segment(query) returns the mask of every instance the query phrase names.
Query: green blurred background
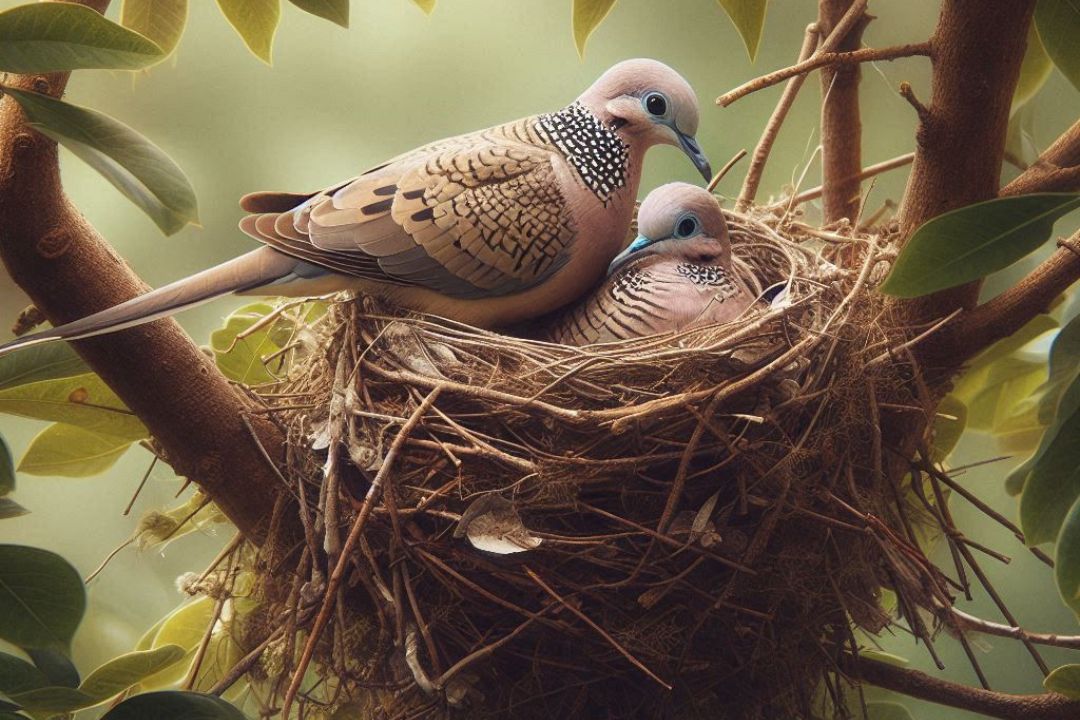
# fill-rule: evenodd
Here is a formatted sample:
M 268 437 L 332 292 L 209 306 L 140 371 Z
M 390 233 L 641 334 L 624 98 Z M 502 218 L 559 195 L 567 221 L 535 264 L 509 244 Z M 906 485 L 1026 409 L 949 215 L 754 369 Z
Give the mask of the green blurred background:
M 187 172 L 198 192 L 202 225 L 165 239 L 145 216 L 87 167 L 67 155 L 63 161 L 65 185 L 76 204 L 142 277 L 155 286 L 235 255 L 253 246 L 237 229 L 239 196 L 258 189 L 308 190 L 329 184 L 426 141 L 565 105 L 612 63 L 635 56 L 657 57 L 678 69 L 692 82 L 702 100 L 701 143 L 717 168 L 742 148 L 751 150 L 779 94 L 779 87 L 754 94 L 723 110 L 712 104 L 717 95 L 756 75 L 791 63 L 797 54 L 804 28 L 817 14 L 814 0 L 773 0 L 757 62 L 751 65 L 738 34 L 714 0 L 621 0 L 590 40 L 585 59 L 580 61 L 571 36 L 569 0 L 443 0 L 429 17 L 408 0 L 352 0 L 352 28 L 346 31 L 285 4 L 271 68 L 250 56 L 211 0 L 193 0 L 188 29 L 175 57 L 146 73 L 81 72 L 73 79 L 68 98 L 120 118 L 161 145 Z M 177 486 L 166 469 L 157 468 L 129 518 L 121 514 L 151 458 L 136 448 L 104 476 L 81 480 L 21 476 L 15 498 L 33 514 L 0 523 L 0 540 L 55 549 L 86 574 L 133 531 L 140 513 L 172 503 Z M 228 538 L 229 532 L 189 535 L 159 552 L 123 551 L 91 587 L 89 614 L 76 638 L 76 661 L 84 671 L 131 647 L 144 630 L 183 599 L 174 586 L 178 574 L 202 568 Z M 1076 634 L 1080 626 L 1059 601 L 1051 574 L 1002 530 L 957 498 L 952 505 L 957 523 L 973 538 L 1015 558 L 1008 567 L 986 558 L 986 570 L 1022 622 L 1034 630 Z M 906 79 L 925 100 L 930 96 L 928 63 L 920 58 L 863 67 L 864 163 L 887 159 L 913 149 L 914 113 L 895 90 Z M 762 186 L 763 198 L 798 179 L 816 146 L 819 84 L 815 75 L 805 87 L 780 136 Z M 924 40 L 934 25 L 938 3 L 931 0 L 872 3 L 875 20 L 864 35 L 868 46 Z M 1010 640 L 982 638 L 976 651 L 995 689 L 1014 692 L 1040 692 L 1041 676 L 1021 645 Z M 1056 71 L 1035 102 L 1034 142 L 1043 147 L 1080 115 L 1080 97 Z M 1017 511 L 1001 482 L 1014 461 L 1006 460 L 964 474 L 963 482 L 1011 518 Z M 659 148 L 648 158 L 642 190 L 675 179 L 698 182 L 694 170 L 674 148 Z M 182 315 L 179 321 L 201 342 L 241 300 L 224 299 Z M 937 643 L 949 677 L 969 684 L 976 680 L 958 644 L 944 636 Z M 18 457 L 43 424 L 0 415 L 0 429 Z M 956 465 L 999 455 L 992 438 L 969 433 L 953 458 Z M 913 667 L 933 670 L 926 652 L 903 634 L 885 640 L 886 649 L 909 658 Z M 871 209 L 902 194 L 904 170 L 879 178 L 866 204 Z M 5 326 L 28 301 L 5 275 L 0 278 L 0 315 Z M 908 700 L 916 719 L 979 717 Z M 982 593 L 960 607 L 982 617 L 1001 620 L 989 599 Z M 746 160 L 718 186 L 723 194 L 737 195 Z M 1046 649 L 1049 664 L 1080 661 L 1080 655 Z M 1000 287 L 1024 269 L 1018 266 L 990 285 Z M 818 167 L 812 164 L 804 185 L 817 185 Z M 21 3 L 0 0 L 1 10 Z M 950 568 L 946 551 L 936 559 Z

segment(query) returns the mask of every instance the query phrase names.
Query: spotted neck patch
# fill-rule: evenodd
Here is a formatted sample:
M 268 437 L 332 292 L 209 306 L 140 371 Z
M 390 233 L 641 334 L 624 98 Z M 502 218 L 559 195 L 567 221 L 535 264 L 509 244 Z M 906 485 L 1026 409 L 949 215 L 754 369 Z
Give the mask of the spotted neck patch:
M 699 285 L 719 288 L 725 297 L 732 294 L 736 291 L 736 286 L 723 267 L 716 265 L 700 265 L 689 263 L 680 263 L 676 268 L 677 272 L 694 284 Z
M 560 111 L 539 116 L 538 126 L 552 143 L 560 150 L 585 184 L 605 205 L 614 192 L 625 186 L 629 157 L 629 148 L 616 133 L 580 104 L 574 103 Z

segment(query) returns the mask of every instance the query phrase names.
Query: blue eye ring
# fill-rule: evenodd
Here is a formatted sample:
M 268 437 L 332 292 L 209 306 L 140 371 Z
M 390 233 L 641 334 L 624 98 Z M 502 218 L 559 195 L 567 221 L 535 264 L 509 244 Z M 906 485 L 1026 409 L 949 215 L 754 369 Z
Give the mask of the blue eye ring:
M 700 220 L 692 213 L 686 213 L 678 218 L 674 226 L 673 238 L 682 239 L 691 237 L 701 232 L 702 228 Z
M 652 91 L 645 94 L 642 98 L 642 104 L 647 113 L 655 117 L 665 117 L 668 113 L 670 106 L 668 99 L 660 92 Z

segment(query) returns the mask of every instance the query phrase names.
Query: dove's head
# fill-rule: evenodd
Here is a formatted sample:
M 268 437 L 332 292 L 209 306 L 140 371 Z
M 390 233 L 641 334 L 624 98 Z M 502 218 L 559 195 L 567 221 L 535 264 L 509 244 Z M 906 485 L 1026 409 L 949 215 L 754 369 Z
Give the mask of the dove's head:
M 700 266 L 718 265 L 730 270 L 731 264 L 731 249 L 727 226 L 716 198 L 702 187 L 677 182 L 661 186 L 653 190 L 641 204 L 638 214 L 638 238 L 615 258 L 609 266 L 608 276 L 628 262 L 656 255 L 682 260 Z
M 645 147 L 660 144 L 669 144 L 682 149 L 708 182 L 711 178 L 710 164 L 694 137 L 698 128 L 699 112 L 697 97 L 688 82 L 678 73 L 663 63 L 649 59 L 634 59 L 618 63 L 607 71 L 577 100 L 627 140 Z

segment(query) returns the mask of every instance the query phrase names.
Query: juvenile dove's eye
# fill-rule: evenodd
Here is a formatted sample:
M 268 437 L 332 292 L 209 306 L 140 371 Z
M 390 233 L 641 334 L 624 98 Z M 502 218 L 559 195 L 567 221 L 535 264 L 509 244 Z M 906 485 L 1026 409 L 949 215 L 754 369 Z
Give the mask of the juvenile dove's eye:
M 697 221 L 691 216 L 680 221 L 677 227 L 677 235 L 684 238 L 689 236 L 697 229 Z

